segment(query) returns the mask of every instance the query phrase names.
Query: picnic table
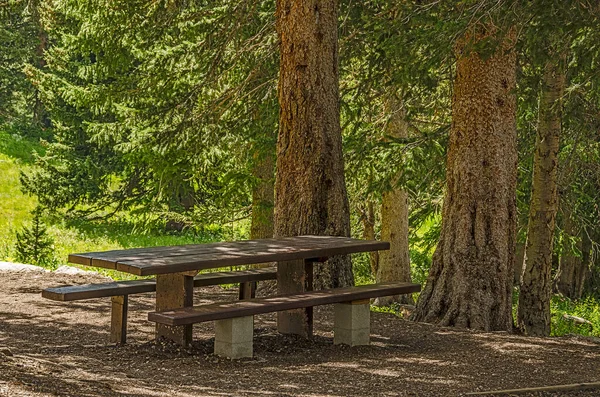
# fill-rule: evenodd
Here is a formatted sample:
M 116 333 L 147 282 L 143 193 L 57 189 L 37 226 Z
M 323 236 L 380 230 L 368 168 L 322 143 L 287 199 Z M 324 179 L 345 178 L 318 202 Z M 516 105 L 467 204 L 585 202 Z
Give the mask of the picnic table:
M 312 290 L 312 263 L 323 262 L 331 256 L 390 249 L 388 242 L 362 240 L 345 237 L 307 235 L 303 236 L 176 246 L 142 248 L 73 254 L 69 255 L 69 262 L 84 265 L 111 269 L 140 276 L 156 275 L 156 312 L 193 306 L 194 277 L 200 270 L 274 262 L 278 262 L 277 273 L 278 293 L 282 295 Z M 312 330 L 312 306 L 302 308 L 302 315 L 292 311 L 280 313 L 278 320 L 280 331 L 310 334 Z M 185 346 L 192 340 L 192 324 L 173 326 L 157 323 L 155 336 L 166 338 Z

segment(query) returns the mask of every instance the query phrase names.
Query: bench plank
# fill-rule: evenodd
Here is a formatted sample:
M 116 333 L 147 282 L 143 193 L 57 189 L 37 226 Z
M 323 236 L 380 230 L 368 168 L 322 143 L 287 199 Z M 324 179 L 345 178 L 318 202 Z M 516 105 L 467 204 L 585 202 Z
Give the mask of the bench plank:
M 152 279 L 138 280 L 111 282 L 105 283 L 80 285 L 49 288 L 42 291 L 42 297 L 57 301 L 72 301 L 97 298 L 128 295 L 152 292 L 156 291 L 156 280 Z M 229 284 L 256 281 L 272 280 L 276 279 L 276 268 L 272 268 L 253 269 L 238 271 L 205 273 L 195 276 L 194 281 L 194 287 L 199 287 L 224 284 Z
M 225 302 L 166 311 L 149 313 L 148 320 L 172 326 L 195 324 L 201 322 L 248 316 L 278 311 L 282 311 L 328 304 L 364 300 L 382 296 L 406 294 L 420 291 L 420 285 L 402 282 L 391 282 L 386 283 L 313 291 L 297 294 L 233 302 Z
M 156 284 L 155 280 L 133 280 L 131 281 L 123 281 L 94 284 L 79 285 L 49 288 L 42 291 L 42 297 L 53 300 L 60 301 L 72 301 L 97 298 L 152 292 L 156 290 Z

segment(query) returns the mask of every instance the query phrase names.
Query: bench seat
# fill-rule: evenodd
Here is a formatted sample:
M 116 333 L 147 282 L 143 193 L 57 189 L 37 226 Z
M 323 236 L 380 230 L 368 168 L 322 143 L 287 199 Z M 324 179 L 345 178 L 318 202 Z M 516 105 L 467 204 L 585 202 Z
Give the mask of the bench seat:
M 369 332 L 369 299 L 384 296 L 401 295 L 420 291 L 420 285 L 406 282 L 390 282 L 377 284 L 305 292 L 296 294 L 232 302 L 225 302 L 165 311 L 149 313 L 148 320 L 170 326 L 179 326 L 216 320 L 215 354 L 224 355 L 231 358 L 252 357 L 252 316 L 259 314 L 297 309 L 329 304 L 337 304 L 335 310 L 334 343 L 345 343 L 351 345 L 368 344 Z M 225 337 L 218 333 L 227 333 Z
M 49 288 L 42 291 L 42 297 L 53 300 L 60 301 L 70 301 L 99 298 L 105 297 L 129 295 L 152 292 L 156 291 L 156 281 L 153 279 L 146 279 L 142 280 L 136 280 L 68 286 Z M 194 278 L 194 287 L 199 287 L 226 284 L 241 283 L 270 280 L 276 280 L 276 268 L 270 267 L 269 268 L 253 269 L 240 271 L 222 272 L 215 272 L 198 274 Z
M 111 332 L 111 342 L 120 343 L 126 343 L 126 323 L 128 300 L 128 295 L 147 293 L 156 291 L 156 280 L 152 279 L 143 280 L 133 280 L 49 288 L 42 291 L 42 297 L 57 301 L 72 301 L 108 297 L 112 297 Z M 240 299 L 253 296 L 254 290 L 253 284 L 258 281 L 273 280 L 277 279 L 277 270 L 273 267 L 226 272 L 215 272 L 198 274 L 194 278 L 194 287 L 199 287 L 226 284 L 240 283 Z

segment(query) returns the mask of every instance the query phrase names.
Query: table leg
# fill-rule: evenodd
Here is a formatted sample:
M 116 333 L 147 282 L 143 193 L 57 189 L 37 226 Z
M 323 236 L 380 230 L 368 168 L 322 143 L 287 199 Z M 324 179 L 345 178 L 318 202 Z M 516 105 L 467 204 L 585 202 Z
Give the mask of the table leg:
M 197 272 L 185 272 L 183 273 L 159 274 L 156 278 L 156 311 L 161 311 L 186 307 L 193 305 L 193 293 L 194 281 L 193 279 Z M 183 346 L 187 346 L 192 340 L 192 325 L 178 326 L 169 326 L 156 323 L 156 339 L 163 337 L 176 343 Z
M 122 296 L 112 296 L 111 299 L 112 304 L 111 311 L 111 328 L 110 339 L 111 343 L 126 344 L 128 305 L 128 295 L 124 295 Z
M 306 291 L 312 291 L 313 287 L 313 260 L 297 260 L 297 261 L 278 262 L 277 280 L 278 294 L 282 295 L 287 294 L 300 293 Z M 277 322 L 278 326 L 278 332 L 286 334 L 296 334 L 305 337 L 311 337 L 313 332 L 313 307 L 291 310 L 283 312 L 278 312 Z
M 252 281 L 250 282 L 244 282 L 240 283 L 239 288 L 239 300 L 245 300 L 255 298 L 256 291 L 257 287 L 257 283 L 256 281 Z

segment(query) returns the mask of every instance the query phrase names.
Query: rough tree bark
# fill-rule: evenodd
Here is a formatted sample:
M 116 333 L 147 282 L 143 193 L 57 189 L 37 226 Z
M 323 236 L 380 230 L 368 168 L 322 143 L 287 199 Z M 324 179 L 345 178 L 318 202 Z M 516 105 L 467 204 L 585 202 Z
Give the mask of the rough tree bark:
M 518 303 L 517 320 L 518 327 L 527 335 L 546 336 L 550 334 L 550 302 L 552 290 L 551 279 L 552 257 L 556 213 L 558 208 L 557 179 L 559 140 L 561 129 L 561 116 L 562 98 L 565 86 L 564 57 L 558 63 L 556 59 L 549 59 L 545 65 L 539 107 L 537 137 L 534 158 L 533 180 L 529 216 L 525 260 Z
M 400 169 L 392 178 L 390 190 L 383 192 L 381 216 L 381 240 L 390 242 L 390 250 L 381 252 L 376 277 L 376 282 L 402 281 L 411 282 L 411 276 L 408 234 L 408 193 L 403 189 L 396 186 L 401 176 L 402 164 L 396 164 Z M 385 98 L 385 112 L 390 116 L 385 131 L 387 135 L 393 138 L 408 138 L 408 131 L 405 110 L 401 102 L 394 93 Z M 405 304 L 414 304 L 413 298 L 409 294 L 377 298 L 374 303 L 380 306 L 397 302 Z
M 269 151 L 261 150 L 257 147 L 254 153 L 254 162 L 252 170 L 252 174 L 258 180 L 252 191 L 252 208 L 250 238 L 257 239 L 272 238 L 274 235 L 274 190 L 275 162 L 274 155 Z M 275 295 L 277 288 L 275 280 L 266 280 L 259 283 L 253 282 L 246 283 L 244 287 L 246 291 L 251 291 L 255 287 L 257 295 L 264 296 Z M 272 266 L 274 263 L 261 263 L 249 266 L 252 268 L 262 268 Z
M 474 51 L 469 51 L 469 45 L 496 34 L 496 30 L 488 25 L 479 24 L 472 27 L 456 44 L 457 63 L 452 106 L 453 116 L 447 163 L 447 184 L 442 217 L 442 229 L 426 285 L 420 296 L 413 318 L 418 321 L 486 330 L 512 330 L 511 298 L 516 235 L 516 190 L 517 158 L 515 112 L 516 57 L 514 49 L 515 35 L 514 30 L 505 36 L 495 52 L 484 58 Z
M 350 236 L 349 208 L 344 175 L 339 114 L 337 0 L 277 0 L 277 29 L 280 42 L 280 72 L 278 90 L 280 109 L 275 188 L 275 236 L 280 237 L 306 234 Z M 315 287 L 340 287 L 354 284 L 350 257 L 342 256 L 329 259 L 327 264 L 315 266 Z M 303 263 L 294 264 L 280 264 L 290 276 L 284 285 L 278 278 L 278 288 L 282 292 L 302 291 L 305 287 L 305 272 Z M 307 335 L 311 332 L 301 313 L 297 313 L 295 321 L 291 319 L 292 314 L 286 312 L 287 320 L 278 322 L 279 331 Z
M 274 231 L 274 169 L 275 163 L 274 156 L 270 153 L 262 153 L 257 151 L 255 155 L 255 163 L 252 170 L 253 176 L 257 179 L 258 183 L 254 186 L 252 193 L 252 209 L 250 239 L 256 239 L 269 238 L 273 237 Z

